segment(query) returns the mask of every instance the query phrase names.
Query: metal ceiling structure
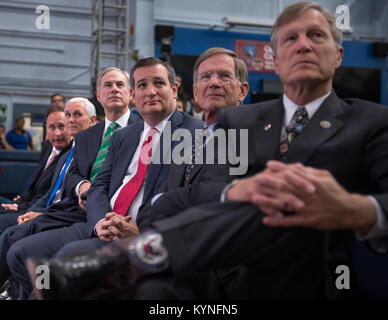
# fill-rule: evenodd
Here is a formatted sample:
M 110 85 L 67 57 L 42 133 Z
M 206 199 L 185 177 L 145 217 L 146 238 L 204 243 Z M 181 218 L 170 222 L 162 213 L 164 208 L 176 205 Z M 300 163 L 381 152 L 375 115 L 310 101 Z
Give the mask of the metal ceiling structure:
M 91 39 L 91 70 L 90 74 L 91 80 L 91 94 L 95 93 L 95 82 L 100 71 L 105 68 L 113 65 L 123 70 L 129 70 L 130 58 L 132 56 L 131 41 L 133 31 L 131 32 L 130 10 L 131 0 L 93 0 L 92 5 L 92 9 L 91 22 L 92 26 Z

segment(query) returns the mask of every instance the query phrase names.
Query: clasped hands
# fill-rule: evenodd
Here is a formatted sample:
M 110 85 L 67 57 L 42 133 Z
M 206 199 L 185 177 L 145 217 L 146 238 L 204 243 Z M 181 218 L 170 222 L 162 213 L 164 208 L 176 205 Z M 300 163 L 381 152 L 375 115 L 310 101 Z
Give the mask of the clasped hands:
M 322 230 L 348 229 L 364 234 L 368 233 L 377 222 L 376 209 L 371 199 L 366 196 L 347 192 L 327 170 L 317 169 L 305 166 L 300 163 L 288 164 L 272 160 L 268 162 L 265 170 L 251 177 L 239 180 L 226 192 L 226 199 L 230 201 L 242 201 L 249 202 L 258 207 L 265 215 L 262 221 L 265 225 L 273 227 L 307 227 Z
M 132 221 L 131 216 L 123 216 L 118 214 L 114 212 L 108 212 L 105 216 L 105 218 L 98 222 L 96 226 L 96 232 L 99 238 L 103 241 L 108 242 L 120 239 L 139 234 L 139 231 L 135 222 Z

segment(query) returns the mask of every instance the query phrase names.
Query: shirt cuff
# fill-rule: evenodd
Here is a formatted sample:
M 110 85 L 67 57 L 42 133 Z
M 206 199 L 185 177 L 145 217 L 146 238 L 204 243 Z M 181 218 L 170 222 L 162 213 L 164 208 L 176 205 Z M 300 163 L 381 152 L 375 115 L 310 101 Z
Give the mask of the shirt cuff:
M 81 181 L 76 185 L 75 190 L 76 195 L 79 197 L 79 188 L 83 182 L 90 182 L 87 180 L 83 180 Z
M 232 181 L 232 182 L 225 186 L 225 187 L 222 191 L 220 199 L 220 202 L 223 203 L 227 201 L 226 196 L 227 191 L 235 185 L 239 179 L 236 179 Z
M 357 232 L 356 231 L 356 236 L 357 240 L 361 241 L 366 240 L 370 240 L 388 236 L 388 223 L 384 213 L 381 207 L 376 199 L 372 196 L 368 196 L 372 201 L 375 206 L 376 210 L 377 218 L 377 222 L 369 232 L 365 235 L 361 235 Z
M 165 193 L 160 193 L 156 195 L 151 199 L 151 205 L 155 205 L 154 204 L 159 198 L 159 197 L 163 195 Z

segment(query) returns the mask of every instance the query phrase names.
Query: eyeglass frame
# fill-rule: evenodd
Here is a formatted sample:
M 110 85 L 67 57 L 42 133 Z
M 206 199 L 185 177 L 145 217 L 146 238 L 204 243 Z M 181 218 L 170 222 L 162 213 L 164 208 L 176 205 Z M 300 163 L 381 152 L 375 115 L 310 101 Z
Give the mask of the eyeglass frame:
M 235 78 L 241 85 L 241 82 L 236 76 L 231 73 L 227 71 L 214 71 L 212 72 L 208 71 L 210 72 L 205 72 L 201 74 L 197 74 L 196 79 L 196 83 L 200 82 L 200 83 L 204 84 L 208 84 L 214 77 L 216 74 L 216 76 L 222 83 L 226 84 L 231 83 Z M 203 76 L 205 76 L 206 75 L 210 75 L 210 78 L 206 81 L 202 81 L 204 80 L 200 78 Z M 230 76 L 230 78 L 226 80 L 224 80 L 223 81 L 222 76 L 226 75 Z M 221 76 L 220 74 L 221 72 Z

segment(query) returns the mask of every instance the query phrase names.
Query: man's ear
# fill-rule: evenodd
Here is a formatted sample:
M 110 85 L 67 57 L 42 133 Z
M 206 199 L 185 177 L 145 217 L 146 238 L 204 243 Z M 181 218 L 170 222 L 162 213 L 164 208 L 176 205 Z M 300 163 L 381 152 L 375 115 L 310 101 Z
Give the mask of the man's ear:
M 248 82 L 245 82 L 240 85 L 240 90 L 239 99 L 238 97 L 239 104 L 242 104 L 247 95 L 249 91 L 249 86 Z
M 178 84 L 176 81 L 172 87 L 173 92 L 173 96 L 176 100 L 178 93 Z
M 96 122 L 96 116 L 93 115 L 90 119 L 92 124 L 90 125 L 94 125 Z
M 197 92 L 196 84 L 193 84 L 193 94 L 194 100 L 196 100 Z
M 100 90 L 98 90 L 97 89 L 96 94 L 97 101 L 101 103 L 100 98 Z
M 337 68 L 341 65 L 344 53 L 344 50 L 342 46 L 340 46 L 337 51 L 336 67 Z

